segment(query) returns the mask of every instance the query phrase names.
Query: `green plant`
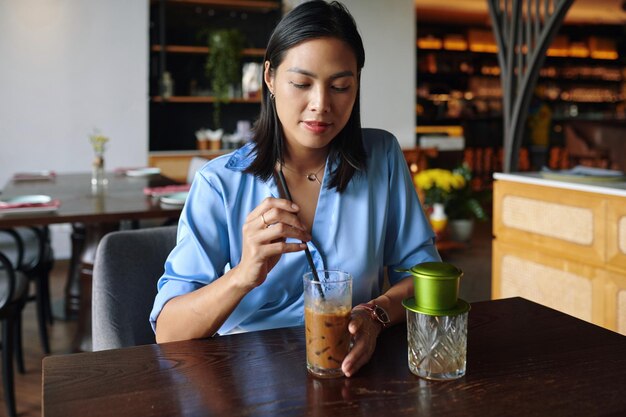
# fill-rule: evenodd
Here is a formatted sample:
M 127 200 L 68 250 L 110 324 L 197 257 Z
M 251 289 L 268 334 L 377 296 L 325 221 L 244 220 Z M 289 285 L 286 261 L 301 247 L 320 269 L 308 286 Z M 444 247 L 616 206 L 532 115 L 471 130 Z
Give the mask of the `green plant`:
M 213 113 L 213 121 L 216 129 L 221 127 L 221 104 L 229 102 L 229 89 L 231 85 L 238 83 L 241 79 L 241 54 L 244 43 L 244 37 L 240 31 L 236 29 L 220 29 L 209 32 L 208 37 L 208 43 L 209 51 L 205 66 L 205 72 L 211 83 L 211 88 L 216 100 Z
M 454 170 L 453 173 L 462 176 L 464 180 L 464 185 L 451 191 L 445 202 L 445 211 L 448 218 L 452 220 L 459 219 L 470 219 L 474 218 L 481 221 L 489 219 L 482 205 L 490 199 L 491 195 L 490 190 L 475 191 L 472 187 L 471 182 L 472 176 L 472 172 L 467 164 L 464 164 Z

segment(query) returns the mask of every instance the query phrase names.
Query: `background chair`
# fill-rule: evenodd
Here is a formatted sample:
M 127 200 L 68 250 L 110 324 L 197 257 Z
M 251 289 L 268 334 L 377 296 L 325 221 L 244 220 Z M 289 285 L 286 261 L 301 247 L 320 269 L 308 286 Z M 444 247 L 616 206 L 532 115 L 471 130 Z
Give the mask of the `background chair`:
M 11 417 L 16 416 L 16 406 L 14 386 L 13 360 L 15 355 L 19 371 L 23 374 L 24 368 L 21 345 L 21 313 L 25 304 L 28 293 L 28 278 L 22 273 L 16 270 L 16 266 L 19 266 L 23 259 L 24 247 L 19 235 L 14 230 L 0 230 L 0 235 L 6 235 L 13 239 L 16 252 L 16 260 L 15 264 L 0 251 L 0 318 L 2 329 L 2 378 L 5 402 L 7 407 L 7 415 Z
M 156 283 L 163 273 L 165 260 L 176 243 L 176 225 L 143 229 L 120 231 L 107 234 L 99 244 L 94 265 L 92 300 L 92 331 L 94 351 L 155 343 L 155 337 L 149 323 L 149 315 L 157 292 Z
M 28 297 L 27 301 L 35 301 L 38 320 L 38 326 L 41 346 L 44 353 L 49 355 L 50 351 L 47 324 L 53 324 L 49 284 L 50 272 L 54 263 L 54 257 L 51 245 L 48 227 L 22 227 L 11 229 L 4 229 L 4 233 L 0 233 L 0 251 L 8 258 L 15 269 L 23 272 L 34 285 L 34 294 Z M 18 250 L 15 238 L 10 233 L 18 235 L 23 249 Z

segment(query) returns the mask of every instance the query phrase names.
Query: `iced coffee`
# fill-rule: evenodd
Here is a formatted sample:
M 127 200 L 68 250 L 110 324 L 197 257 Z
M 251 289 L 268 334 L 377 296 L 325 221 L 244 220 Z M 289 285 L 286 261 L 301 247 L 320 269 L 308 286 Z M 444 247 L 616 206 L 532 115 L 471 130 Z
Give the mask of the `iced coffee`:
M 352 299 L 352 278 L 349 274 L 339 271 L 318 271 L 318 282 L 311 272 L 304 275 L 305 322 L 307 365 L 309 372 L 318 377 L 329 378 L 343 376 L 341 365 L 350 348 L 350 335 L 348 329 L 350 318 Z

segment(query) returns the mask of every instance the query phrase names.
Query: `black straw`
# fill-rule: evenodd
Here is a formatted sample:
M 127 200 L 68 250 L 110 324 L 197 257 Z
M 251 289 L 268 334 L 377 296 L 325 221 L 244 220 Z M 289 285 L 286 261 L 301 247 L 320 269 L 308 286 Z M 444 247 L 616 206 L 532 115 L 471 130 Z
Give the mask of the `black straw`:
M 292 198 L 285 179 L 282 169 L 282 165 L 281 163 L 278 173 L 279 180 L 284 191 L 286 198 L 291 202 L 293 202 Z M 320 282 L 310 251 L 307 245 L 304 250 L 307 260 L 312 271 L 313 277 L 314 282 Z M 321 298 L 324 299 L 324 293 L 320 284 L 319 289 Z

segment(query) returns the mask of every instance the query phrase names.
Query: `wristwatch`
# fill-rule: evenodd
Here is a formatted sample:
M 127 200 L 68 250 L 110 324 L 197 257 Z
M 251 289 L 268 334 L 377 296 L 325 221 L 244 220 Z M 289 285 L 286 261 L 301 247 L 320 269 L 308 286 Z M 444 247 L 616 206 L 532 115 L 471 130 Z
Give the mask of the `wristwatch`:
M 372 303 L 366 303 L 364 304 L 359 304 L 354 308 L 361 308 L 369 311 L 372 319 L 376 321 L 382 325 L 383 329 L 390 325 L 390 319 L 388 314 L 386 310 L 376 304 Z

